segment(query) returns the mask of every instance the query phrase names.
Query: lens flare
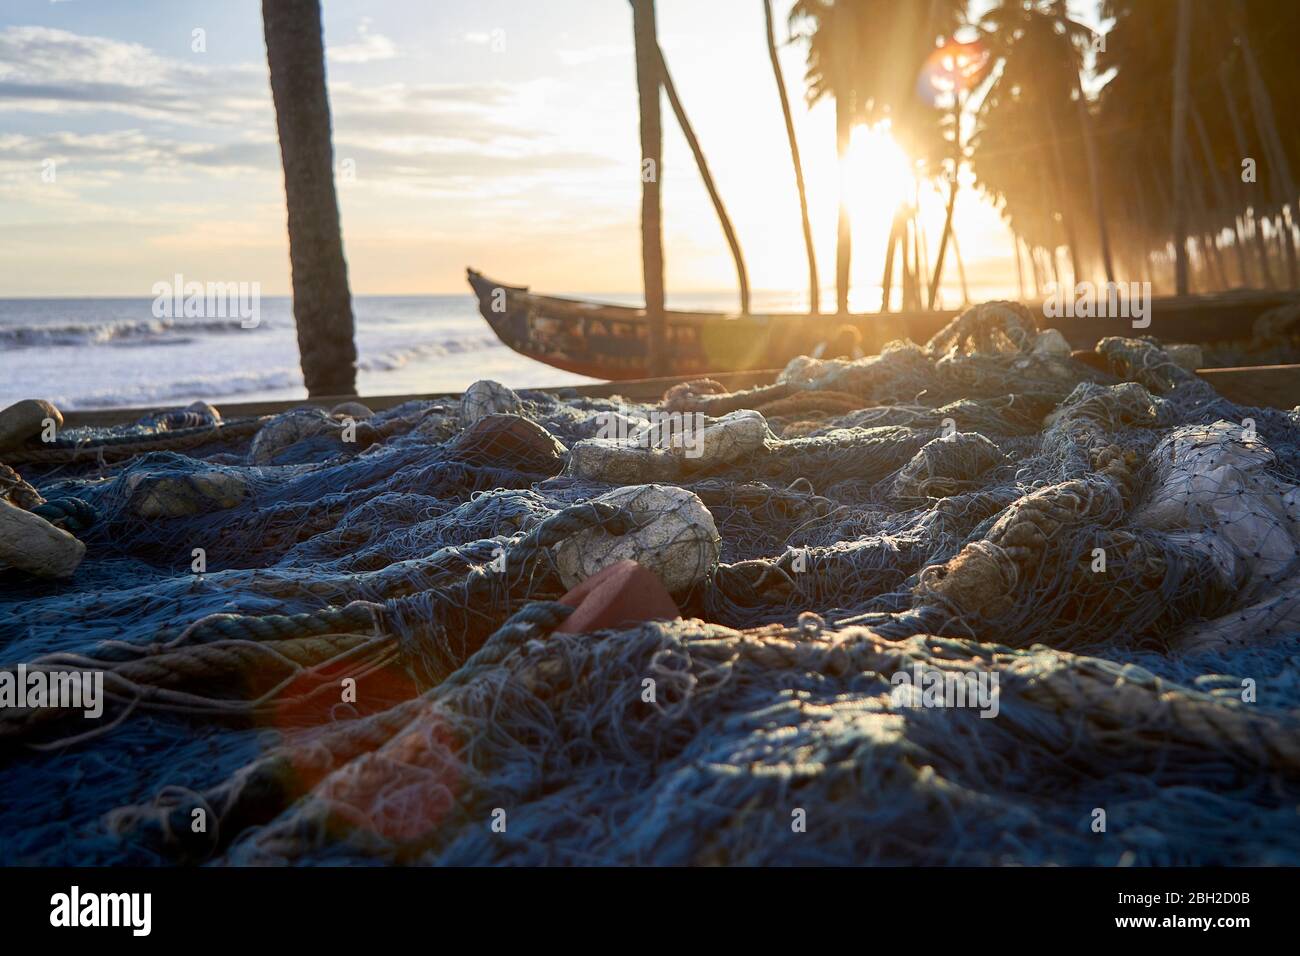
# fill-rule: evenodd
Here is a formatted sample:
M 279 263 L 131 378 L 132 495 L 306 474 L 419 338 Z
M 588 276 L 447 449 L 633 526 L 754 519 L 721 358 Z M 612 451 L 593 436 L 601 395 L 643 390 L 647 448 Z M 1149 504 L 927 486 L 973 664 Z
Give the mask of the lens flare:
M 969 91 L 980 81 L 989 62 L 990 56 L 989 51 L 981 41 L 977 39 L 967 42 L 948 40 L 929 55 L 918 76 L 917 95 L 934 108 L 942 105 L 959 92 Z

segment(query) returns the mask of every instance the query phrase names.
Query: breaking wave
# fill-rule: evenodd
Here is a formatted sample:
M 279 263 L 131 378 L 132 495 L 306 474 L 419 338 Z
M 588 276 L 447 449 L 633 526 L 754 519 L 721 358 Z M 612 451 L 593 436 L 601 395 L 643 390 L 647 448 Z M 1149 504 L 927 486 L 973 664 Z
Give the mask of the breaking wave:
M 100 345 L 156 344 L 171 337 L 184 336 L 179 341 L 184 341 L 195 335 L 256 331 L 242 327 L 240 318 L 234 318 L 178 320 L 166 318 L 102 323 L 74 323 L 62 325 L 27 325 L 0 329 L 0 348 L 23 348 Z

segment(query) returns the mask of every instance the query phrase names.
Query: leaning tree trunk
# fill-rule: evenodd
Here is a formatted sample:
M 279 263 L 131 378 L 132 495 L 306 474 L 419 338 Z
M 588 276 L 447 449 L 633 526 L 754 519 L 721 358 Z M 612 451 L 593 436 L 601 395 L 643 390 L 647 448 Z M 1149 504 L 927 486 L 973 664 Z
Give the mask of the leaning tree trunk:
M 950 231 L 950 239 L 953 250 L 953 257 L 957 266 L 962 295 L 962 305 L 966 308 L 970 303 L 970 299 L 968 282 L 957 234 L 954 229 Z
M 654 0 L 632 0 L 637 80 L 640 110 L 642 214 L 642 266 L 648 334 L 648 364 L 651 377 L 669 375 L 669 359 L 666 331 L 660 178 L 662 171 L 662 130 L 660 110 L 660 60 L 656 33 Z
M 936 256 L 936 264 L 928 292 L 927 308 L 931 311 L 935 309 L 938 288 L 940 283 L 945 260 L 946 249 L 952 232 L 952 225 L 958 186 L 957 175 L 951 181 L 948 201 L 946 209 L 944 226 Z
M 1174 66 L 1174 94 L 1172 127 L 1172 150 L 1175 274 L 1176 295 L 1188 294 L 1187 231 L 1187 207 L 1184 195 L 1184 185 L 1188 96 L 1188 69 L 1191 16 L 1190 0 L 1178 0 Z
M 355 394 L 357 355 L 354 340 L 354 321 L 340 228 L 340 219 L 333 172 L 330 111 L 327 97 L 321 15 L 318 0 L 263 0 L 262 10 L 267 57 L 285 181 L 294 316 L 305 384 L 310 397 Z
M 946 249 L 952 232 L 952 224 L 956 197 L 959 185 L 959 177 L 962 152 L 961 135 L 961 116 L 965 102 L 959 92 L 955 97 L 955 105 L 952 113 L 954 134 L 953 172 L 946 211 L 945 222 L 936 256 L 936 264 L 929 288 L 928 307 L 932 311 L 935 307 L 936 299 L 944 265 Z
M 780 99 L 795 176 L 800 208 L 804 241 L 808 261 L 809 281 L 809 313 L 814 314 L 820 313 L 820 294 L 818 273 L 801 160 L 789 102 L 778 55 L 773 24 L 771 0 L 764 0 L 767 43 L 769 55 Z
M 735 230 L 710 172 L 703 152 L 678 96 L 661 49 L 657 47 L 661 82 L 682 132 L 692 153 L 703 182 L 712 202 L 732 254 L 738 278 L 741 314 L 750 315 L 750 291 L 745 263 Z

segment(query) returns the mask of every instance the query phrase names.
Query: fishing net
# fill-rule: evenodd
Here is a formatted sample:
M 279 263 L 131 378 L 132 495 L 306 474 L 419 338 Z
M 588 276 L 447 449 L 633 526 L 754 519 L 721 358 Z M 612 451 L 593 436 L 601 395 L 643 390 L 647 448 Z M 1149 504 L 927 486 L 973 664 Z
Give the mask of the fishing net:
M 927 344 L 897 343 L 861 361 L 795 359 L 774 384 L 734 394 L 712 382 L 686 383 L 653 404 L 473 385 L 461 403 L 417 401 L 374 414 L 358 404 L 243 421 L 192 408 L 115 429 L 63 429 L 54 443 L 33 438 L 1 451 L 0 492 L 18 530 L 0 540 L 0 562 L 37 520 L 85 546 L 74 574 L 0 570 L 0 642 L 7 671 L 102 673 L 104 712 L 96 720 L 57 706 L 0 708 L 0 862 L 41 864 L 100 863 L 1300 864 L 1300 411 L 1241 407 L 1225 400 L 1152 339 L 1105 338 L 1090 363 L 1076 361 L 1020 307 L 996 302 L 968 311 Z M 627 556 L 656 572 L 684 617 L 579 635 L 555 631 L 572 610 L 557 600 L 575 583 Z

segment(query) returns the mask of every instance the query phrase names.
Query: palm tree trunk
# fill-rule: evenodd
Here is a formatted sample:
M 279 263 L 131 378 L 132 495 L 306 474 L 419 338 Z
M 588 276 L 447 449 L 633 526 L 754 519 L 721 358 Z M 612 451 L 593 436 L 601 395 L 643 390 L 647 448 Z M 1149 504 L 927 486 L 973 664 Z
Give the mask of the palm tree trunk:
M 1209 182 L 1217 208 L 1213 212 L 1223 214 L 1229 211 L 1231 202 L 1224 185 L 1218 175 L 1207 131 L 1199 109 L 1194 100 L 1189 106 L 1192 125 L 1196 135 L 1202 162 L 1205 170 L 1205 180 Z
M 1174 66 L 1174 94 L 1172 128 L 1172 164 L 1173 180 L 1175 273 L 1176 295 L 1188 294 L 1188 278 L 1186 222 L 1186 204 L 1184 200 L 1184 181 L 1188 87 L 1189 49 L 1192 11 L 1189 0 L 1178 0 Z
M 1235 234 L 1234 247 L 1237 253 L 1239 269 L 1242 279 L 1242 288 L 1250 288 L 1252 279 L 1249 264 L 1249 258 L 1246 251 L 1247 245 L 1243 219 L 1242 215 L 1238 214 L 1233 216 Z
M 1265 288 L 1273 289 L 1278 287 L 1273 277 L 1268 252 L 1267 244 L 1263 233 L 1262 224 L 1263 219 L 1258 209 L 1252 204 L 1249 219 L 1250 227 Z
M 1191 116 L 1207 175 L 1213 187 L 1220 215 L 1234 219 L 1237 239 L 1233 244 L 1243 288 L 1249 286 L 1248 262 L 1245 251 L 1244 244 L 1241 240 L 1240 223 L 1233 214 L 1233 199 L 1215 163 L 1205 123 L 1198 107 L 1194 101 L 1191 105 Z
M 900 290 L 900 311 L 907 312 L 911 310 L 911 276 L 909 260 L 908 227 L 906 219 L 901 219 L 898 238 L 899 258 L 901 272 L 899 284 Z
M 1135 199 L 1134 206 L 1137 212 L 1138 230 L 1140 236 L 1139 245 L 1141 252 L 1144 280 L 1155 285 L 1151 261 L 1151 246 L 1152 228 L 1145 196 L 1145 190 L 1139 182 L 1132 191 Z
M 814 314 L 820 313 L 820 293 L 816 259 L 800 155 L 788 97 L 779 60 L 775 38 L 771 0 L 764 0 L 767 46 L 781 104 L 798 192 L 804 241 L 808 261 L 809 281 L 809 313 Z M 887 301 L 888 292 L 886 287 L 885 297 Z
M 1114 272 L 1106 214 L 1091 120 L 1078 72 L 1071 66 L 1071 70 L 1078 99 L 1078 111 L 1094 209 L 1099 236 L 1101 254 L 1107 282 L 1114 283 Z
M 357 354 L 354 339 L 354 319 L 342 242 L 333 167 L 330 112 L 326 87 L 324 51 L 319 0 L 263 0 L 262 10 L 270 80 L 284 171 L 294 314 L 305 385 L 310 397 L 355 394 Z
M 842 316 L 849 312 L 850 272 L 851 268 L 851 221 L 847 206 L 847 159 L 851 137 L 852 122 L 851 105 L 845 101 L 845 94 L 842 90 L 835 99 L 838 167 L 839 173 L 839 195 L 837 227 L 836 281 L 837 313 Z
M 1067 181 L 1058 128 L 1053 111 L 1049 109 L 1044 112 L 1048 122 L 1056 186 L 1057 204 L 1061 214 L 1061 220 L 1070 257 L 1073 281 L 1076 285 L 1080 278 L 1080 265 L 1076 235 L 1074 230 L 1072 210 L 1068 208 L 1068 193 L 1066 189 Z
M 1207 291 L 1214 287 L 1227 288 L 1228 284 L 1216 246 L 1212 240 L 1213 220 L 1210 195 L 1205 176 L 1198 176 L 1195 162 L 1189 149 L 1185 155 L 1186 165 L 1186 182 L 1193 184 L 1189 191 L 1193 215 L 1194 233 L 1201 254 L 1203 278 L 1202 288 Z M 1212 169 L 1209 178 L 1213 182 Z M 1195 112 L 1189 106 L 1189 113 Z
M 919 246 L 916 235 L 916 223 L 914 218 L 909 216 L 904 222 L 901 238 L 904 266 L 903 312 L 920 311 L 921 305 L 919 282 Z
M 917 312 L 925 307 L 923 296 L 925 279 L 928 275 L 928 270 L 923 259 L 924 244 L 919 222 L 915 210 L 910 221 L 911 227 L 913 262 L 912 280 L 913 284 L 913 299 Z
M 945 222 L 936 257 L 935 269 L 930 283 L 927 307 L 931 310 L 935 309 L 936 296 L 942 273 L 947 245 L 952 231 L 952 222 L 954 213 L 956 196 L 959 184 L 955 174 L 950 183 L 950 191 L 945 214 Z
M 967 278 L 962 257 L 960 251 L 957 235 L 955 229 L 950 231 L 950 238 L 953 249 L 953 254 L 958 270 L 959 279 L 962 292 L 962 302 L 963 306 L 969 305 L 970 299 Z
M 1300 288 L 1300 277 L 1297 273 L 1297 265 L 1294 235 L 1283 209 L 1280 207 L 1274 218 L 1275 226 L 1278 233 L 1283 256 L 1286 260 L 1292 288 Z
M 1053 210 L 1057 204 L 1053 181 L 1048 171 L 1049 163 L 1046 151 L 1040 143 L 1036 151 L 1039 159 L 1037 166 L 1040 185 L 1040 192 L 1043 197 L 1042 211 L 1050 222 Z M 1036 283 L 1040 291 L 1047 285 L 1048 277 L 1046 266 L 1035 257 L 1035 262 L 1042 277 L 1041 283 Z M 1050 238 L 1054 247 L 1056 238 L 1053 234 Z
M 654 0 L 632 0 L 637 82 L 640 112 L 640 136 L 642 152 L 642 261 L 648 336 L 647 363 L 651 377 L 669 374 L 669 360 L 666 330 L 660 177 L 662 172 L 662 131 L 660 107 L 661 65 L 656 34 Z
M 1279 136 L 1270 94 L 1255 57 L 1241 0 L 1234 0 L 1231 16 L 1242 53 L 1255 123 L 1269 158 L 1280 215 L 1282 205 L 1295 202 L 1295 189 L 1286 152 Z M 1300 288 L 1300 265 L 1297 261 L 1294 235 L 1290 229 L 1284 229 L 1283 244 L 1287 262 L 1290 281 L 1293 288 Z
M 1253 228 L 1253 213 L 1258 207 L 1257 203 L 1251 202 L 1247 193 L 1247 184 L 1241 181 L 1239 177 L 1234 177 L 1238 193 L 1243 222 L 1246 226 L 1245 233 L 1253 240 L 1260 270 L 1262 287 L 1269 289 L 1275 288 L 1267 257 L 1267 252 L 1258 229 Z M 1244 158 L 1249 155 L 1245 136 L 1244 127 L 1233 92 L 1227 76 L 1227 63 L 1219 69 L 1219 79 L 1233 133 L 1237 154 Z M 1252 212 L 1248 219 L 1248 209 Z
M 700 145 L 677 94 L 660 47 L 656 47 L 658 53 L 660 74 L 664 90 L 683 134 L 691 150 L 701 177 L 712 202 L 732 254 L 738 278 L 741 312 L 744 316 L 750 314 L 750 292 L 746 268 L 740 246 L 732 223 L 716 187 Z
M 1013 242 L 1017 272 L 1018 289 L 1019 301 L 1024 301 L 1025 297 L 1025 285 L 1023 267 L 1021 259 L 1020 239 L 1018 235 L 1013 232 Z
M 917 208 L 914 213 L 914 221 L 917 226 L 917 299 L 920 303 L 920 296 L 926 289 L 926 277 L 930 275 L 930 241 L 926 234 L 926 227 L 920 219 L 920 204 L 918 195 Z
M 885 262 L 881 285 L 882 293 L 880 309 L 881 313 L 890 311 L 890 295 L 893 282 L 893 274 L 895 255 L 901 223 L 900 207 L 895 210 L 887 240 Z

